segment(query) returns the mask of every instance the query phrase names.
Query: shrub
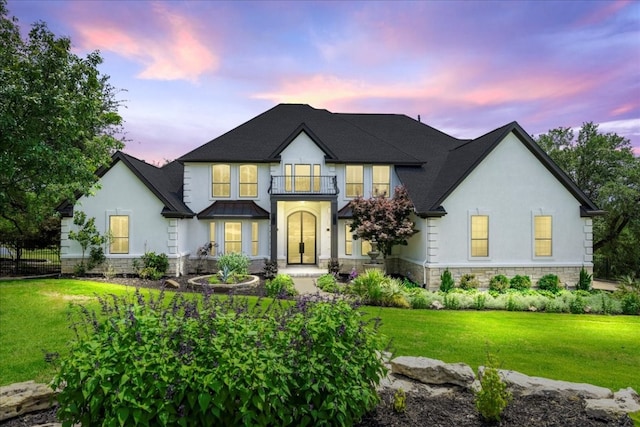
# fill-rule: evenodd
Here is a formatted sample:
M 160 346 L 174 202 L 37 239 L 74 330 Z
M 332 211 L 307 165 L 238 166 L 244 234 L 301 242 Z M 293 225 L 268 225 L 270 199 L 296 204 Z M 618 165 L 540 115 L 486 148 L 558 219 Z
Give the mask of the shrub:
M 443 301 L 445 308 L 453 310 L 457 310 L 460 309 L 460 301 L 457 294 L 450 293 L 446 293 L 444 297 L 444 301 Z
M 627 276 L 622 278 L 618 286 L 618 290 L 615 292 L 615 296 L 620 299 L 623 313 L 633 315 L 640 314 L 640 282 L 631 276 Z
M 579 274 L 579 279 L 577 283 L 576 284 L 576 289 L 578 290 L 582 290 L 587 291 L 591 290 L 592 282 L 592 275 L 587 272 L 584 267 L 582 267 Z
M 429 307 L 429 301 L 427 297 L 428 291 L 424 290 L 420 288 L 413 288 L 409 290 L 407 296 L 412 309 L 425 309 Z
M 381 291 L 380 305 L 393 307 L 408 308 L 411 306 L 406 297 L 404 290 L 404 288 L 399 280 L 395 279 L 391 279 L 382 282 L 380 289 Z
M 350 288 L 349 287 L 350 292 L 360 297 L 367 302 L 374 303 L 379 303 L 382 296 L 381 291 L 382 283 L 391 280 L 383 274 L 380 270 L 374 269 L 367 269 L 364 273 L 360 274 L 356 278 L 352 280 Z
M 403 278 L 401 283 L 404 288 L 409 289 L 420 288 L 421 286 L 410 279 L 405 277 L 406 278 Z
M 622 310 L 623 314 L 633 315 L 640 314 L 640 295 L 632 293 L 628 293 L 623 296 L 621 300 L 622 306 Z
M 530 289 L 531 287 L 531 281 L 529 277 L 530 276 L 525 276 L 517 275 L 510 279 L 510 288 L 513 289 L 520 291 L 524 291 Z
M 512 397 L 511 393 L 506 389 L 506 385 L 499 376 L 496 359 L 491 354 L 487 354 L 487 363 L 480 377 L 481 389 L 475 393 L 475 405 L 482 417 L 486 420 L 492 422 L 500 421 L 500 417 L 503 411 L 507 406 Z
M 454 288 L 455 284 L 451 272 L 447 269 L 445 269 L 441 276 L 441 280 L 440 291 L 445 292 L 445 293 L 449 292 Z
M 218 258 L 217 265 L 218 269 L 221 270 L 227 269 L 235 274 L 241 276 L 245 276 L 249 274 L 248 269 L 250 260 L 245 254 L 234 252 L 223 254 Z
M 293 296 L 298 294 L 295 288 L 293 279 L 287 274 L 279 274 L 273 279 L 265 281 L 266 295 L 273 298 L 287 296 Z
M 271 260 L 265 259 L 264 263 L 263 272 L 264 278 L 265 280 L 269 280 L 275 278 L 278 273 L 278 265 L 276 260 Z
M 497 275 L 492 277 L 489 284 L 489 291 L 495 291 L 498 293 L 504 293 L 510 286 L 509 279 L 504 275 Z
M 583 314 L 585 311 L 586 303 L 584 299 L 580 295 L 576 295 L 574 299 L 569 304 L 569 309 L 571 313 L 576 314 Z
M 139 276 L 144 279 L 158 280 L 164 276 L 168 269 L 169 265 L 168 257 L 165 253 L 157 254 L 154 252 L 147 252 L 141 257 L 142 267 L 135 259 L 133 265 Z
M 344 299 L 321 300 L 301 299 L 295 304 L 251 305 L 246 298 L 220 298 L 207 294 L 199 301 L 177 294 L 168 303 L 163 297 L 146 299 L 137 291 L 131 296 L 99 298 L 102 309 L 101 315 L 82 308 L 81 321 L 75 323 L 77 337 L 52 383 L 53 388 L 60 387 L 58 416 L 63 424 L 169 426 L 216 425 L 320 425 L 329 420 L 340 425 L 351 425 L 379 402 L 375 386 L 386 372 L 377 352 L 383 348 L 377 322 L 365 323 L 360 312 Z
M 475 296 L 474 301 L 474 306 L 477 310 L 481 310 L 485 308 L 486 302 L 486 295 L 483 293 L 479 293 Z
M 479 281 L 475 276 L 474 274 L 466 274 L 461 277 L 460 282 L 460 288 L 464 290 L 478 289 L 479 285 Z
M 560 293 L 561 289 L 560 281 L 557 275 L 553 274 L 548 274 L 543 276 L 538 280 L 537 285 L 540 290 L 544 290 L 552 292 L 554 294 Z
M 400 413 L 405 412 L 406 408 L 406 394 L 403 388 L 398 388 L 394 394 L 394 399 L 393 408 L 395 412 Z
M 323 291 L 335 293 L 340 291 L 340 287 L 334 274 L 325 274 L 317 278 L 316 283 L 317 287 Z

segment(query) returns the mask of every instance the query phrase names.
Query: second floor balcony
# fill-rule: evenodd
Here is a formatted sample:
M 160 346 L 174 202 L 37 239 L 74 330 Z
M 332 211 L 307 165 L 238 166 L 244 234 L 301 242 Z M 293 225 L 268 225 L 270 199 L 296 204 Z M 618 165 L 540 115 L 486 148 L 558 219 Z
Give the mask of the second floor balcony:
M 288 175 L 286 176 L 271 176 L 271 184 L 269 188 L 269 194 L 276 195 L 338 195 L 338 191 L 337 180 L 335 176 L 314 176 Z

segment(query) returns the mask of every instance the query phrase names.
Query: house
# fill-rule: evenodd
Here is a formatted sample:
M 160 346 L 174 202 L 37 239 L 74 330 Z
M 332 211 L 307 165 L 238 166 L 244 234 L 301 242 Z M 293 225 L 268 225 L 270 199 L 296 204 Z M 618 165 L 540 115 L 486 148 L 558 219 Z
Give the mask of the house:
M 261 271 L 265 259 L 277 259 L 279 266 L 309 265 L 324 269 L 331 258 L 339 258 L 343 271 L 360 270 L 367 261 L 368 242 L 354 240 L 349 228 L 350 217 L 349 200 L 358 195 L 391 194 L 396 185 L 405 185 L 413 204 L 416 233 L 405 246 L 396 247 L 387 260 L 387 271 L 405 275 L 432 288 L 439 286 L 439 277 L 446 267 L 457 277 L 472 272 L 485 283 L 495 274 L 526 274 L 535 279 L 547 273 L 556 273 L 565 283 L 574 284 L 582 267 L 592 270 L 592 216 L 602 213 L 515 121 L 472 140 L 457 139 L 404 115 L 385 114 L 340 114 L 299 104 L 280 104 L 159 169 L 122 152 L 115 153 L 111 166 L 98 172 L 101 187 L 91 196 L 81 196 L 75 206 L 62 206 L 62 271 L 70 273 L 82 254 L 78 243 L 68 239 L 74 209 L 79 209 L 96 219 L 102 233 L 111 232 L 112 240 L 105 253 L 119 273 L 131 272 L 131 262 L 147 251 L 169 254 L 172 274 L 179 275 L 193 271 L 198 260 L 198 248 L 214 242 L 210 262 L 221 252 L 243 252 L 252 259 L 252 270 Z

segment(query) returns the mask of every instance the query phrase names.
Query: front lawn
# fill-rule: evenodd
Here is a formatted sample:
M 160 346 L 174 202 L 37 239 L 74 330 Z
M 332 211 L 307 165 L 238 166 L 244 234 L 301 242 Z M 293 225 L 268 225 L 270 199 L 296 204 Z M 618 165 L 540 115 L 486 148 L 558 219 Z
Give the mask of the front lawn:
M 466 362 L 474 368 L 484 363 L 486 349 L 498 354 L 504 368 L 517 370 L 526 374 L 570 381 L 592 383 L 617 390 L 629 386 L 640 392 L 640 378 L 636 373 L 640 360 L 640 316 L 575 315 L 519 312 L 406 310 L 390 308 L 364 307 L 364 311 L 383 320 L 382 332 L 392 338 L 396 355 L 418 355 L 440 359 L 449 362 Z M 46 352 L 65 353 L 68 341 L 73 338 L 67 317 L 70 302 L 80 302 L 96 306 L 94 294 L 134 292 L 132 288 L 87 281 L 50 279 L 40 280 L 0 282 L 0 385 L 33 379 L 42 382 L 50 381 L 54 370 L 43 361 Z

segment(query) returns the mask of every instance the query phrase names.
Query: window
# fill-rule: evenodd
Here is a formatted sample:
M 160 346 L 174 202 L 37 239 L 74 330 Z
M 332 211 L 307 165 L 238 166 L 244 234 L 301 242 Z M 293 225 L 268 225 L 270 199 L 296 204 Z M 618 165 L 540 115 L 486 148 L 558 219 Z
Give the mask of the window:
M 321 189 L 320 167 L 320 165 L 318 164 L 314 164 L 313 167 L 313 191 L 317 193 L 319 193 Z
M 363 195 L 363 165 L 346 165 L 345 191 L 346 197 L 354 197 Z
M 215 247 L 216 242 L 215 237 L 216 239 L 216 232 L 215 228 L 216 224 L 215 222 L 210 222 L 209 228 L 210 236 L 210 242 L 212 246 L 212 248 Z
M 230 179 L 231 181 L 230 165 L 226 164 L 217 164 L 212 166 L 212 193 L 213 197 L 230 197 L 230 186 L 231 188 Z
M 548 257 L 552 256 L 552 215 L 540 215 L 534 217 L 534 244 L 535 248 L 534 252 L 536 257 Z
M 345 255 L 353 255 L 353 237 L 350 224 L 346 223 L 348 224 L 345 224 Z
M 258 254 L 258 232 L 259 228 L 258 226 L 258 222 L 252 222 L 251 225 L 252 246 L 251 255 L 253 256 L 257 256 Z
M 285 191 L 287 192 L 291 192 L 292 190 L 292 174 L 293 176 L 292 169 L 292 165 L 290 164 L 285 164 Z
M 125 215 L 111 215 L 109 218 L 109 229 L 111 240 L 109 251 L 112 254 L 129 254 L 129 216 Z
M 383 195 L 390 196 L 390 168 L 387 164 L 386 166 L 374 165 L 372 168 L 372 181 L 373 185 L 372 192 L 375 195 Z
M 489 238 L 489 217 L 486 215 L 471 215 L 471 257 L 489 257 L 489 252 L 488 240 Z
M 247 165 L 240 165 L 239 170 L 239 193 L 240 197 L 257 197 L 258 193 L 258 178 L 257 165 L 253 164 Z
M 311 164 L 296 164 L 294 167 L 295 183 L 294 181 L 295 192 L 310 192 L 311 188 Z
M 367 255 L 372 249 L 370 241 L 366 240 L 360 239 L 361 243 L 361 255 Z
M 224 253 L 230 253 L 234 252 L 238 253 L 242 252 L 242 222 L 225 222 L 224 231 Z

